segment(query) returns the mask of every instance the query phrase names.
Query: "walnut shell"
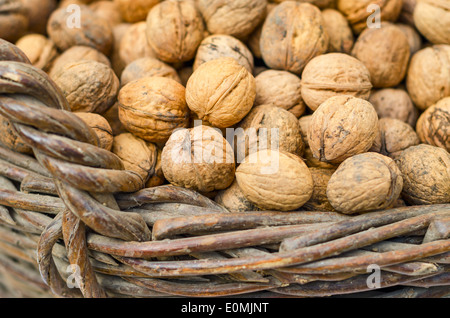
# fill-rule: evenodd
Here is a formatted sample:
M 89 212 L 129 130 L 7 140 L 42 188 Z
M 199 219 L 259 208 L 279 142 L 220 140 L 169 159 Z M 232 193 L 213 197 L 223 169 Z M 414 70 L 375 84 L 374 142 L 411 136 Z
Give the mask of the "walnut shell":
M 396 25 L 406 36 L 407 37 L 410 48 L 410 54 L 411 56 L 422 48 L 422 39 L 420 35 L 416 30 L 415 28 L 409 25 L 405 24 L 397 23 Z
M 224 57 L 209 61 L 201 65 L 191 76 L 188 81 L 186 88 L 186 100 L 189 107 L 198 117 L 199 119 L 207 121 L 216 127 L 221 128 L 229 127 L 239 122 L 248 114 L 254 103 L 256 92 L 254 77 L 242 66 L 234 58 Z
M 296 117 L 300 117 L 306 110 L 306 106 L 302 98 L 301 89 L 302 83 L 299 77 L 287 71 L 271 70 L 267 70 L 260 73 L 255 77 L 256 89 L 255 105 L 272 104 L 287 110 L 294 114 Z
M 26 8 L 21 0 L 0 0 L 0 38 L 9 42 L 15 42 L 26 33 L 29 24 L 29 20 L 26 14 Z
M 260 23 L 264 19 L 267 2 L 266 0 L 247 0 L 233 1 L 211 0 L 197 0 L 196 3 L 205 21 L 207 29 L 211 34 L 225 34 L 233 36 L 239 39 L 243 39 L 249 35 Z
M 236 131 L 236 148 L 237 162 L 241 162 L 250 154 L 254 152 L 266 149 L 273 149 L 302 156 L 305 148 L 302 137 L 301 128 L 297 118 L 291 113 L 279 107 L 269 104 L 254 107 L 244 119 L 240 122 Z M 238 128 L 242 128 L 244 134 L 240 135 L 238 132 Z
M 313 180 L 313 193 L 310 200 L 303 206 L 304 209 L 314 211 L 327 211 L 334 212 L 336 211 L 330 203 L 327 196 L 327 188 L 329 181 L 335 170 L 334 169 L 316 168 L 310 168 L 311 175 Z
M 413 15 L 417 0 L 403 0 L 402 9 L 399 16 L 398 20 L 399 22 L 407 24 L 413 27 L 415 27 L 415 25 Z
M 178 70 L 178 75 L 180 79 L 183 86 L 186 86 L 188 81 L 190 77 L 193 73 L 193 67 L 189 65 Z
M 157 155 L 156 162 L 153 175 L 151 175 L 146 183 L 146 188 L 156 187 L 164 184 L 166 180 L 165 179 L 164 174 L 162 168 L 162 151 L 158 146 L 157 151 Z
M 420 143 L 419 138 L 412 126 L 400 120 L 392 118 L 380 118 L 378 124 L 379 127 L 377 136 L 371 149 L 373 151 L 389 157 L 395 159 L 399 156 L 402 151 L 412 146 L 416 146 Z
M 107 120 L 102 116 L 98 114 L 92 113 L 78 112 L 74 113 L 87 124 L 96 134 L 99 140 L 99 147 L 108 150 L 112 150 L 113 140 L 113 132 L 111 127 Z
M 404 89 L 390 88 L 374 90 L 369 98 L 369 102 L 371 102 L 377 112 L 379 118 L 394 118 L 407 123 L 414 128 L 418 117 L 418 111 L 407 92 Z
M 52 64 L 59 54 L 55 45 L 51 40 L 40 34 L 29 34 L 17 40 L 16 46 L 20 49 L 26 54 L 33 66 L 41 69 L 46 72 L 51 68 Z
M 420 109 L 423 110 L 434 104 L 444 97 L 450 96 L 450 67 L 450 45 L 436 45 L 422 49 L 415 53 L 411 59 L 407 75 L 406 83 L 408 92 L 415 105 Z
M 309 146 L 308 142 L 307 133 L 308 133 L 312 117 L 312 115 L 304 115 L 299 118 L 299 123 L 301 131 L 302 138 L 305 145 L 305 146 Z
M 312 116 L 310 127 L 308 134 L 308 143 L 314 156 L 321 161 L 337 164 L 352 156 L 366 152 L 371 148 L 376 137 L 378 126 L 378 117 L 376 112 L 372 105 L 367 101 L 362 99 L 350 96 L 336 96 L 330 98 L 317 109 Z
M 329 53 L 313 58 L 306 66 L 302 75 L 302 86 L 301 91 L 303 99 L 308 107 L 314 111 L 324 102 L 329 98 L 335 96 L 349 95 L 368 100 L 372 88 L 371 79 L 369 71 L 363 63 L 357 59 L 349 55 L 342 53 Z
M 201 14 L 197 9 L 194 3 L 189 1 L 180 0 L 178 1 L 163 1 L 152 8 L 147 17 L 147 40 L 159 60 L 170 63 L 175 63 L 188 61 L 194 58 L 197 50 L 204 36 L 204 26 Z
M 322 9 L 322 8 L 326 8 L 332 6 L 335 0 L 297 0 L 300 2 L 305 2 L 310 3 Z M 270 0 L 273 2 L 277 3 L 281 3 L 285 1 L 290 1 L 288 0 Z
M 106 112 L 102 113 L 102 115 L 108 122 L 112 130 L 114 136 L 127 132 L 125 128 L 120 121 L 119 116 L 119 104 L 117 101 L 113 106 L 109 108 Z
M 137 59 L 126 66 L 121 75 L 121 85 L 123 86 L 135 80 L 146 77 L 150 77 L 154 76 L 159 77 L 166 77 L 174 80 L 180 83 L 182 83 L 175 69 L 171 66 L 157 59 L 149 57 Z
M 162 152 L 162 168 L 166 179 L 173 185 L 180 186 L 202 192 L 211 192 L 228 188 L 233 182 L 235 175 L 235 167 L 234 154 L 231 146 L 223 136 L 216 129 L 206 126 L 198 126 L 191 129 L 183 129 L 175 131 L 167 142 Z
M 147 23 L 143 21 L 133 24 L 126 29 L 120 40 L 119 49 L 119 56 L 125 66 L 138 59 L 146 57 L 151 57 L 156 58 L 156 54 L 148 42 L 146 33 L 147 27 Z
M 129 83 L 121 89 L 118 97 L 119 103 L 119 118 L 123 125 L 128 131 L 141 138 L 147 141 L 158 143 L 167 141 L 172 133 L 175 129 L 187 127 L 189 122 L 189 110 L 186 104 L 185 95 L 185 88 L 175 80 L 163 77 L 145 77 Z
M 107 0 L 101 0 L 91 3 L 89 6 L 90 9 L 94 11 L 97 15 L 103 19 L 107 20 L 111 25 L 113 27 L 118 24 L 122 23 L 122 16 L 119 5 L 116 2 Z
M 304 157 L 306 165 L 310 168 L 314 168 L 329 169 L 335 170 L 339 165 L 340 164 L 333 164 L 321 161 L 319 159 L 315 158 L 309 146 L 308 145 L 305 149 L 304 153 Z
M 416 27 L 421 34 L 431 42 L 434 44 L 450 44 L 450 4 L 448 0 L 417 0 L 413 15 L 414 22 Z
M 56 9 L 57 5 L 57 0 L 21 0 L 28 19 L 28 31 L 34 33 L 42 34 L 46 34 L 46 28 L 48 20 L 52 12 Z
M 29 154 L 33 154 L 32 148 L 27 145 L 15 132 L 9 121 L 4 117 L 0 115 L 0 144 L 3 144 L 5 147 L 20 153 Z
M 363 153 L 355 156 L 344 161 L 333 174 L 329 181 L 327 188 L 327 196 L 330 203 L 337 211 L 347 214 L 352 214 L 386 209 L 394 204 L 400 196 L 403 188 L 403 179 L 400 171 L 395 163 L 391 158 L 375 153 Z
M 126 33 L 128 29 L 132 26 L 132 24 L 126 23 L 121 23 L 114 26 L 113 29 L 113 34 L 114 42 L 112 51 L 110 55 L 110 62 L 113 69 L 118 77 L 120 77 L 124 68 L 125 68 L 127 64 L 120 55 L 120 51 L 121 47 L 120 45 L 123 37 Z
M 300 75 L 304 67 L 310 60 L 316 56 L 326 52 L 329 44 L 329 39 L 327 34 L 324 29 L 323 19 L 320 10 L 316 7 L 308 3 L 300 3 L 292 1 L 286 1 L 277 6 L 270 12 L 265 21 L 262 31 L 260 41 L 261 54 L 264 61 L 269 68 L 284 70 Z
M 74 62 L 66 64 L 57 70 L 52 79 L 59 86 L 67 100 L 73 112 L 90 112 L 103 113 L 115 103 L 120 86 L 119 80 L 111 68 L 104 64 L 96 61 L 82 60 L 83 61 Z
M 308 168 L 301 158 L 295 155 L 268 149 L 256 152 L 248 156 L 236 171 L 236 177 L 238 184 L 246 198 L 262 210 L 292 211 L 301 207 L 311 198 L 313 191 L 313 182 L 311 174 Z
M 212 35 L 204 38 L 198 49 L 193 66 L 194 71 L 201 65 L 208 61 L 222 57 L 230 57 L 236 59 L 236 61 L 247 69 L 251 74 L 253 71 L 254 63 L 254 59 L 252 54 L 245 44 L 236 38 L 228 35 Z
M 325 30 L 329 37 L 329 41 L 328 52 L 338 52 L 350 54 L 354 43 L 354 36 L 351 28 L 348 23 L 345 17 L 338 11 L 334 9 L 326 9 L 322 11 Z
M 79 45 L 92 47 L 106 55 L 109 55 L 113 44 L 113 38 L 112 29 L 108 21 L 101 18 L 93 11 L 86 6 L 79 6 L 79 13 L 82 18 L 78 21 L 75 21 L 74 16 L 74 12 L 63 8 L 55 10 L 51 15 L 48 22 L 47 29 L 49 36 L 60 50 L 64 51 L 73 46 Z M 80 26 L 76 26 L 76 22 L 80 22 Z
M 427 109 L 419 118 L 417 122 L 417 133 L 422 142 L 445 149 L 450 153 L 450 96 L 439 101 Z
M 275 8 L 277 4 L 269 2 L 267 4 L 263 20 L 260 23 L 255 29 L 248 37 L 246 41 L 246 44 L 253 54 L 254 58 L 261 59 L 262 57 L 260 46 L 260 39 L 264 22 L 269 12 L 274 8 Z
M 238 213 L 238 212 L 253 211 L 258 211 L 259 209 L 253 203 L 246 199 L 236 180 L 235 180 L 232 185 L 228 188 L 224 190 L 219 191 L 214 200 L 219 204 L 226 208 L 228 211 Z
M 150 10 L 161 1 L 159 0 L 113 0 L 117 5 L 121 14 L 122 18 L 125 22 L 134 23 L 139 22 L 145 20 Z
M 352 55 L 364 63 L 370 73 L 372 85 L 377 88 L 384 87 L 392 87 L 398 85 L 405 77 L 410 55 L 410 48 L 408 40 L 406 36 L 396 25 L 388 23 L 383 23 L 381 28 L 368 28 L 362 32 L 356 41 L 352 51 Z
M 403 176 L 404 184 L 402 195 L 405 201 L 411 204 L 416 205 L 441 204 L 450 202 L 450 154 L 445 150 L 441 148 L 424 144 L 411 147 L 403 151 L 396 162 Z

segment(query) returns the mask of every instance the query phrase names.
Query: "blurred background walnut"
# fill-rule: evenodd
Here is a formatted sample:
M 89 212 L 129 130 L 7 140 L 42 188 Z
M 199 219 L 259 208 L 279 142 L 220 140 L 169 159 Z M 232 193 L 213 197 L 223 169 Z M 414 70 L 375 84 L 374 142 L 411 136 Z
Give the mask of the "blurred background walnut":
M 120 11 L 122 18 L 125 22 L 132 23 L 140 22 L 145 20 L 147 16 L 149 11 L 156 5 L 161 1 L 159 0 L 113 0 L 118 7 Z
M 156 58 L 156 55 L 152 48 L 148 42 L 146 33 L 147 25 L 145 21 L 144 21 L 133 24 L 125 29 L 120 39 L 118 51 L 118 56 L 124 67 L 136 60 L 142 58 L 147 57 L 151 57 Z
M 16 46 L 20 49 L 26 54 L 33 66 L 41 69 L 47 72 L 51 67 L 53 63 L 58 56 L 58 52 L 56 46 L 51 40 L 44 36 L 40 34 L 29 34 L 22 37 L 17 41 Z
M 121 12 L 119 5 L 115 2 L 110 0 L 99 0 L 101 1 L 96 1 L 90 4 L 89 7 L 92 10 L 101 18 L 108 21 L 112 27 L 113 27 L 123 22 Z
M 413 14 L 414 23 L 419 32 L 433 44 L 450 44 L 450 4 L 448 0 L 417 0 Z
M 26 33 L 29 25 L 29 19 L 26 14 L 26 9 L 21 0 L 0 0 L 0 38 L 13 43 Z
M 44 35 L 48 32 L 46 29 L 48 20 L 52 12 L 56 9 L 57 5 L 57 0 L 21 0 L 28 19 L 28 32 L 36 33 Z
M 177 72 L 173 67 L 155 58 L 149 57 L 145 57 L 136 60 L 127 65 L 123 71 L 121 75 L 121 85 L 123 86 L 135 80 L 140 79 L 146 77 L 150 77 L 154 76 L 159 77 L 166 77 L 174 80 L 181 83 L 181 81 Z
M 354 43 L 354 36 L 351 28 L 348 23 L 346 19 L 338 10 L 332 9 L 326 9 L 322 11 L 324 27 L 329 37 L 329 41 L 328 52 L 338 52 L 350 54 Z

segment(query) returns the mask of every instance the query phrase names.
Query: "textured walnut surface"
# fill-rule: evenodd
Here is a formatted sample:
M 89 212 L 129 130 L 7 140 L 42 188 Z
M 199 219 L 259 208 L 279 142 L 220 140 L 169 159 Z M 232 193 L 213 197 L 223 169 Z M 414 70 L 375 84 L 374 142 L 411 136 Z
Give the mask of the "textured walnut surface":
M 450 4 L 448 0 L 417 0 L 413 15 L 414 24 L 421 34 L 431 42 L 435 44 L 450 44 Z

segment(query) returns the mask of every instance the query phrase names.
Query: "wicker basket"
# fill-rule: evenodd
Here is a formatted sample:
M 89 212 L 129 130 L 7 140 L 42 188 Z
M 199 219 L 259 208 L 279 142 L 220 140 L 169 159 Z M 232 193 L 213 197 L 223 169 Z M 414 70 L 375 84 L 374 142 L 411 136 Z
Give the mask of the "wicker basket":
M 289 213 L 267 212 L 230 213 L 213 201 L 195 192 L 171 186 L 164 186 L 142 190 L 142 181 L 134 173 L 124 170 L 120 161 L 111 153 L 98 148 L 95 134 L 75 116 L 68 111 L 67 101 L 45 73 L 29 65 L 27 59 L 13 46 L 1 44 L 0 52 L 0 114 L 8 119 L 15 132 L 33 149 L 34 155 L 29 156 L 0 147 L 0 297 L 254 297 L 313 297 L 355 295 L 366 297 L 443 297 L 450 294 L 450 205 L 404 207 L 352 217 L 332 212 L 297 211 Z

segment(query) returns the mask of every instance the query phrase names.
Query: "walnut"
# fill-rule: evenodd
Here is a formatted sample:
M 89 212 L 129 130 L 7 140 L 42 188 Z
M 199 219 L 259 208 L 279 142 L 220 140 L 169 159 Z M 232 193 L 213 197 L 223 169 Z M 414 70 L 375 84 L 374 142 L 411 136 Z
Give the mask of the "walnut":
M 304 115 L 299 118 L 299 123 L 301 131 L 302 138 L 305 145 L 305 146 L 309 146 L 308 142 L 307 133 L 308 133 L 312 117 L 312 115 Z
M 419 109 L 424 110 L 441 99 L 450 95 L 450 82 L 448 79 L 450 75 L 450 45 L 436 45 L 422 49 L 415 53 L 411 59 L 406 80 L 407 90 L 414 103 Z
M 430 107 L 422 113 L 417 122 L 417 132 L 421 141 L 425 143 L 445 149 L 450 153 L 450 97 L 446 97 Z
M 292 1 L 286 1 L 274 8 L 267 17 L 262 30 L 260 42 L 260 46 L 263 60 L 269 68 L 284 70 L 300 75 L 306 64 L 313 58 L 318 55 L 325 53 L 328 49 L 329 39 L 327 34 L 324 29 L 323 19 L 320 10 L 316 7 L 308 3 L 300 3 Z
M 299 77 L 287 71 L 271 70 L 267 70 L 260 73 L 255 77 L 256 91 L 255 105 L 272 104 L 287 110 L 294 114 L 296 117 L 300 117 L 306 110 L 306 106 L 302 98 L 301 89 L 302 83 Z
M 113 69 L 118 77 L 120 77 L 124 68 L 126 67 L 127 63 L 121 58 L 120 53 L 121 46 L 120 46 L 122 38 L 127 31 L 132 25 L 127 23 L 121 23 L 114 26 L 113 29 L 113 36 L 114 40 L 113 47 L 112 51 L 110 55 L 110 62 Z
M 260 39 L 262 31 L 263 25 L 267 16 L 271 10 L 272 12 L 273 8 L 275 8 L 277 4 L 276 3 L 272 3 L 268 2 L 266 8 L 264 18 L 260 23 L 256 29 L 249 35 L 246 41 L 246 44 L 253 54 L 254 58 L 260 59 L 263 57 L 262 56 L 260 48 Z
M 0 0 L 0 38 L 10 42 L 15 42 L 22 36 L 26 33 L 29 24 L 29 20 L 26 14 L 26 9 L 21 0 Z
M 411 147 L 402 152 L 397 161 L 397 164 L 403 176 L 404 182 L 404 186 L 402 194 L 403 198 L 406 202 L 414 205 L 441 204 L 450 202 L 450 154 L 445 150 L 441 148 L 424 144 Z
M 404 79 L 408 65 L 410 54 L 410 47 L 406 36 L 396 25 L 389 23 L 383 23 L 381 28 L 368 28 L 362 32 L 355 43 L 351 54 L 364 63 L 370 73 L 372 85 L 377 88 L 384 87 L 392 87 L 397 85 Z
M 178 75 L 180 79 L 183 86 L 186 86 L 188 81 L 190 77 L 193 73 L 193 67 L 189 65 L 178 70 Z
M 145 20 L 150 10 L 161 1 L 159 0 L 113 0 L 118 6 L 122 16 L 122 18 L 125 22 L 134 23 L 139 22 Z
M 258 211 L 259 209 L 253 203 L 246 199 L 236 180 L 235 180 L 232 185 L 228 188 L 224 190 L 219 191 L 215 198 L 215 201 L 227 209 L 228 211 L 238 213 L 238 212 L 253 211 Z
M 321 161 L 337 164 L 352 156 L 366 152 L 371 148 L 376 137 L 378 126 L 378 117 L 374 108 L 368 101 L 358 98 L 344 95 L 332 97 L 323 103 L 314 113 L 312 117 L 308 134 L 308 143 L 314 156 Z
M 386 0 L 382 1 L 372 0 L 337 0 L 337 9 L 344 14 L 355 33 L 359 34 L 368 27 L 368 21 L 373 22 L 377 19 L 375 9 L 370 6 L 373 5 L 377 5 L 380 9 L 380 13 L 378 17 L 381 21 L 388 21 L 392 22 L 396 21 L 400 14 L 402 7 L 402 0 Z
M 33 66 L 41 69 L 47 72 L 50 68 L 55 59 L 58 57 L 58 53 L 57 49 L 55 45 L 51 40 L 40 34 L 30 34 L 20 38 L 15 45 L 20 49 L 26 54 Z
M 400 120 L 392 118 L 381 118 L 378 123 L 379 128 L 377 136 L 371 149 L 370 150 L 392 158 L 392 159 L 396 159 L 402 151 L 412 146 L 418 145 L 420 143 L 419 138 L 412 126 Z
M 149 44 L 147 38 L 146 32 L 147 28 L 147 23 L 143 21 L 131 25 L 130 27 L 125 30 L 120 40 L 119 49 L 119 56 L 121 60 L 125 66 L 136 60 L 140 58 L 149 57 L 156 58 L 156 55 L 152 48 Z
M 57 5 L 56 0 L 21 0 L 28 19 L 28 31 L 34 33 L 42 34 L 46 34 L 46 28 L 48 20 L 52 12 L 56 9 Z
M 252 107 L 255 99 L 255 81 L 253 76 L 233 58 L 224 57 L 209 61 L 201 65 L 192 75 L 189 79 L 186 88 L 186 100 L 189 107 L 200 119 L 207 121 L 217 128 L 224 128 L 229 127 L 239 122 L 246 116 Z
M 322 9 L 325 8 L 332 6 L 335 0 L 301 0 L 298 2 L 305 2 L 310 3 Z M 272 2 L 279 3 L 286 1 L 290 1 L 288 0 L 272 0 Z
M 149 57 L 145 57 L 136 60 L 127 65 L 123 71 L 121 75 L 121 85 L 123 86 L 135 80 L 146 77 L 150 77 L 154 76 L 159 77 L 166 77 L 174 80 L 181 83 L 181 81 L 176 70 L 171 66 L 157 59 Z
M 371 79 L 369 71 L 363 63 L 357 59 L 344 53 L 329 53 L 313 58 L 306 66 L 302 75 L 302 88 L 301 90 L 303 99 L 308 107 L 314 111 L 324 102 L 329 98 L 335 96 L 349 95 L 368 100 L 372 88 Z
M 197 0 L 196 3 L 206 23 L 207 30 L 212 34 L 225 34 L 233 36 L 239 39 L 245 39 L 260 23 L 264 19 L 267 2 L 266 0 L 249 0 L 233 1 L 211 0 Z
M 328 200 L 327 193 L 327 188 L 329 181 L 331 177 L 335 171 L 335 169 L 315 168 L 309 168 L 313 181 L 313 193 L 310 199 L 303 207 L 308 210 L 315 211 L 327 211 L 334 212 L 335 210 Z
M 118 24 L 122 23 L 122 17 L 119 5 L 115 2 L 106 0 L 101 0 L 91 3 L 89 6 L 90 9 L 94 11 L 97 15 L 103 19 L 107 20 L 111 25 L 113 27 Z
M 399 16 L 398 20 L 399 22 L 407 24 L 413 27 L 415 27 L 415 25 L 413 15 L 417 0 L 403 0 L 402 9 Z
M 415 28 L 409 25 L 405 24 L 397 23 L 396 25 L 406 36 L 407 37 L 410 48 L 410 54 L 411 56 L 422 48 L 422 39 L 420 35 L 416 30 Z
M 113 136 L 116 136 L 123 133 L 127 132 L 125 128 L 121 122 L 120 123 L 119 114 L 119 103 L 117 102 L 105 112 L 101 114 L 108 122 L 112 130 Z
M 113 132 L 111 127 L 107 120 L 102 116 L 98 114 L 92 113 L 78 112 L 74 113 L 85 122 L 96 134 L 99 140 L 99 147 L 108 150 L 112 150 L 113 140 Z
M 347 214 L 353 214 L 378 210 L 382 210 L 391 207 L 397 200 L 401 194 L 403 186 L 403 179 L 401 173 L 393 159 L 376 153 L 364 153 L 349 158 L 342 163 L 333 174 L 328 182 L 327 191 L 327 196 L 330 203 L 337 211 Z
M 350 54 L 354 43 L 354 36 L 352 30 L 347 21 L 345 17 L 338 11 L 334 9 L 326 9 L 322 11 L 325 30 L 329 37 L 329 41 L 328 52 L 338 52 Z
M 211 60 L 222 57 L 230 57 L 236 59 L 236 61 L 247 69 L 251 74 L 253 71 L 254 63 L 254 59 L 252 54 L 245 44 L 239 40 L 229 35 L 212 35 L 204 38 L 198 49 L 193 66 L 194 71 L 202 64 Z
M 120 86 L 119 80 L 111 68 L 104 64 L 96 61 L 83 60 L 76 62 L 68 63 L 58 69 L 53 77 L 54 82 L 59 86 L 68 101 L 72 111 L 85 112 L 91 112 L 102 113 L 109 109 L 115 102 Z
M 434 44 L 450 44 L 450 6 L 448 0 L 417 0 L 413 15 L 415 26 L 424 37 Z
M 180 186 L 202 192 L 211 192 L 228 188 L 233 182 L 235 175 L 235 167 L 234 154 L 231 146 L 223 136 L 213 128 L 206 126 L 198 126 L 191 129 L 181 129 L 173 133 L 163 149 L 162 154 L 162 168 L 166 179 L 173 185 Z
M 236 153 L 239 163 L 251 153 L 266 149 L 273 149 L 290 153 L 302 156 L 305 148 L 302 138 L 301 128 L 297 118 L 291 113 L 279 107 L 269 104 L 267 105 L 261 105 L 253 108 L 245 118 L 239 123 L 238 128 L 242 128 L 242 135 L 236 130 L 235 136 L 236 138 Z
M 314 168 L 329 169 L 335 170 L 339 165 L 340 164 L 333 164 L 321 161 L 319 159 L 315 158 L 309 146 L 306 146 L 304 153 L 304 157 L 306 165 L 310 168 Z
M 73 12 L 64 8 L 56 9 L 51 15 L 48 22 L 47 29 L 49 36 L 60 50 L 64 51 L 73 46 L 79 45 L 92 47 L 106 55 L 109 55 L 113 44 L 113 38 L 111 26 L 108 21 L 101 18 L 93 11 L 86 6 L 79 6 L 80 10 L 79 14 L 82 18 L 78 21 L 73 17 Z M 79 22 L 79 26 L 75 24 Z
M 193 59 L 204 35 L 204 24 L 200 13 L 193 2 L 182 0 L 177 1 L 165 1 L 158 4 L 152 8 L 147 18 L 147 40 L 159 60 L 170 63 L 184 62 Z
M 33 154 L 32 148 L 27 145 L 15 132 L 9 121 L 4 117 L 0 115 L 0 144 L 2 144 L 6 147 L 17 152 L 27 154 Z
M 185 88 L 175 80 L 164 77 L 146 77 L 129 83 L 121 89 L 118 97 L 119 103 L 119 118 L 123 125 L 128 131 L 141 138 L 147 141 L 158 143 L 167 141 L 172 133 L 175 129 L 187 127 L 189 122 L 189 110 L 186 104 L 185 95 Z
M 394 118 L 406 122 L 414 128 L 418 117 L 418 111 L 407 92 L 405 90 L 396 88 L 386 88 L 384 89 L 374 90 L 369 98 L 369 102 L 371 102 L 377 112 L 379 118 Z
M 239 186 L 246 198 L 262 210 L 292 211 L 301 207 L 311 198 L 313 191 L 313 182 L 311 174 L 308 168 L 301 158 L 292 154 L 269 149 L 256 152 L 248 156 L 236 171 L 236 178 Z
M 156 162 L 153 175 L 151 175 L 146 183 L 146 188 L 156 187 L 164 184 L 166 180 L 165 179 L 164 174 L 162 168 L 162 151 L 158 146 L 157 149 L 157 153 Z

